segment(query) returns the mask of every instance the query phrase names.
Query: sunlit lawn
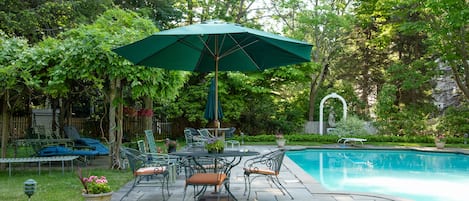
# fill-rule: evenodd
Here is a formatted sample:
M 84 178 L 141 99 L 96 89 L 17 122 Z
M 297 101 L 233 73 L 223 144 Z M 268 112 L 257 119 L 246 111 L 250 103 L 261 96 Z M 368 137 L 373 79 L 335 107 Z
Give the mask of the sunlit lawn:
M 23 183 L 29 179 L 34 179 L 37 183 L 37 189 L 35 194 L 31 198 L 31 200 L 44 201 L 75 201 L 84 200 L 81 195 L 82 190 L 83 188 L 76 173 L 76 167 L 72 173 L 69 167 L 67 168 L 64 175 L 61 170 L 55 170 L 49 171 L 47 167 L 41 167 L 41 175 L 38 175 L 37 166 L 33 165 L 31 167 L 27 166 L 25 171 L 23 167 L 16 167 L 12 172 L 12 176 L 8 177 L 8 170 L 4 170 L 0 171 L 0 200 L 11 201 L 22 201 L 27 200 L 27 196 L 24 194 Z M 128 171 L 124 171 L 101 169 L 83 169 L 83 176 L 96 175 L 100 176 L 102 175 L 106 176 L 113 190 L 116 191 L 125 184 L 132 179 L 132 174 Z

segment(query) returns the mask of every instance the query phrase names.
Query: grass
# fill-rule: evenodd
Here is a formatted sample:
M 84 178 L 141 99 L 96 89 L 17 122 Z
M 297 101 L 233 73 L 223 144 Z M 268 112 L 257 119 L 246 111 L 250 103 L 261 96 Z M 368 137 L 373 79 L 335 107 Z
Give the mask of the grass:
M 17 201 L 23 201 L 28 199 L 24 192 L 24 182 L 29 179 L 34 179 L 37 183 L 37 188 L 35 193 L 31 198 L 32 201 L 36 200 L 59 201 L 77 201 L 84 200 L 81 195 L 83 187 L 78 178 L 76 166 L 73 172 L 70 169 L 69 165 L 65 165 L 65 173 L 62 175 L 61 162 L 51 168 L 46 164 L 41 164 L 41 175 L 38 174 L 38 170 L 37 163 L 29 163 L 27 164 L 12 164 L 12 175 L 8 176 L 8 166 L 0 171 L 0 200 Z M 82 168 L 82 173 L 85 178 L 92 175 L 102 176 L 106 176 L 111 187 L 114 191 L 118 191 L 119 189 L 133 178 L 132 173 L 128 170 L 112 170 L 101 167 L 93 167 L 93 161 L 91 166 Z M 16 151 L 16 155 L 13 147 L 9 147 L 7 153 L 7 157 L 28 157 L 34 154 L 34 150 L 30 147 L 19 146 Z
M 71 201 L 84 200 L 81 195 L 83 187 L 80 182 L 77 175 L 76 170 L 72 172 L 68 169 L 63 176 L 61 170 L 52 170 L 49 172 L 48 168 L 41 169 L 41 175 L 38 175 L 38 172 L 36 168 L 25 168 L 28 170 L 23 170 L 19 167 L 16 167 L 12 173 L 11 177 L 8 176 L 8 171 L 0 171 L 0 200 L 19 201 L 27 200 L 27 196 L 24 194 L 23 183 L 28 179 L 34 179 L 37 183 L 37 188 L 35 193 L 31 198 L 31 200 L 63 201 Z M 102 169 L 83 169 L 83 176 L 95 175 L 100 176 L 106 176 L 112 189 L 116 191 L 125 184 L 132 179 L 132 175 L 130 171 L 125 171 Z

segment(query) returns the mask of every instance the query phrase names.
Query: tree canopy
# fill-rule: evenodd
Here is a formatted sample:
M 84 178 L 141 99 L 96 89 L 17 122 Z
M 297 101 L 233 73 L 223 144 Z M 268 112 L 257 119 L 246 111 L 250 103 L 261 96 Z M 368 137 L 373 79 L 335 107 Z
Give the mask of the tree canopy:
M 57 103 L 70 104 L 79 97 L 92 97 L 107 101 L 113 96 L 112 106 L 141 104 L 147 107 L 150 97 L 152 109 L 159 118 L 177 122 L 182 127 L 204 127 L 208 122 L 202 117 L 210 78 L 214 75 L 172 71 L 135 66 L 109 50 L 143 38 L 157 31 L 213 19 L 219 19 L 273 32 L 309 42 L 314 45 L 312 62 L 269 70 L 262 73 L 225 72 L 220 75 L 220 98 L 225 116 L 222 123 L 235 126 L 246 133 L 255 134 L 281 132 L 287 133 L 302 132 L 304 122 L 318 120 L 317 107 L 322 97 L 332 92 L 339 93 L 348 101 L 350 112 L 363 119 L 375 121 L 380 133 L 399 135 L 431 134 L 435 128 L 428 120 L 444 117 L 445 121 L 457 119 L 445 116 L 457 113 L 440 111 L 435 105 L 433 94 L 438 77 L 444 73 L 438 66 L 448 66 L 451 70 L 451 76 L 457 86 L 454 91 L 458 101 L 451 107 L 465 111 L 469 97 L 469 69 L 467 52 L 469 7 L 467 1 L 461 0 L 394 1 L 390 0 L 305 0 L 274 0 L 263 2 L 251 0 L 217 1 L 159 1 L 155 0 L 109 1 L 74 0 L 70 1 L 0 1 L 0 23 L 2 48 L 0 60 L 2 85 L 11 95 L 3 98 L 4 102 L 24 106 L 19 96 L 30 96 L 33 101 L 47 98 Z M 339 109 L 334 101 L 329 101 L 325 107 Z M 459 129 L 444 132 L 465 132 Z M 459 123 L 451 122 L 454 127 Z M 113 88 L 118 90 L 111 94 Z

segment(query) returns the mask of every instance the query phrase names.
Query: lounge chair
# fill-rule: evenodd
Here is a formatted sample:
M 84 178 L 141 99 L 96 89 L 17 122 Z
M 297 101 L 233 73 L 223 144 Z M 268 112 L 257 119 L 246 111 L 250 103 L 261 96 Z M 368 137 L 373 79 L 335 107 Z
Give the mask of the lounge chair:
M 96 151 L 98 151 L 98 155 L 109 155 L 109 149 L 98 140 L 90 138 L 81 138 L 76 128 L 72 126 L 64 126 L 64 130 L 69 139 L 71 139 L 75 141 L 75 142 L 76 147 L 77 145 L 86 147 L 90 147 L 92 149 Z
M 338 139 L 337 143 L 342 143 L 344 145 L 348 143 L 352 144 L 353 146 L 356 142 L 360 142 L 363 147 L 364 143 L 365 141 L 366 143 L 367 139 L 359 138 L 341 138 L 339 139 Z
M 73 155 L 80 156 L 96 156 L 100 153 L 98 151 L 92 150 L 73 150 L 69 148 L 61 146 L 48 146 L 50 147 L 45 147 L 38 151 L 37 155 L 41 157 L 56 156 L 69 156 Z

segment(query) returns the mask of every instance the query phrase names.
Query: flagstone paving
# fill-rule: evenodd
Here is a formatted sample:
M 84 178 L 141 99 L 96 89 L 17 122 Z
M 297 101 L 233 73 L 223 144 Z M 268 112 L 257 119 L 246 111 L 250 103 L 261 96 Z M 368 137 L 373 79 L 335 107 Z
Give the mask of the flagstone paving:
M 393 201 L 404 201 L 405 199 L 384 195 L 364 193 L 340 192 L 332 192 L 327 190 L 287 157 L 285 157 L 283 166 L 279 177 L 282 183 L 294 197 L 294 200 L 301 201 Z M 130 182 L 113 194 L 112 201 L 146 201 L 163 200 L 160 187 L 136 187 L 125 197 L 123 197 L 130 188 L 133 182 Z M 291 200 L 288 195 L 284 195 L 269 181 L 263 178 L 257 178 L 252 184 L 252 188 L 250 201 L 282 201 Z M 238 200 L 247 200 L 247 195 L 244 195 L 244 180 L 242 166 L 243 168 L 243 160 L 238 166 L 234 167 L 231 174 L 230 185 L 231 191 Z M 176 181 L 170 185 L 170 191 L 171 195 L 167 201 L 182 201 L 184 190 L 184 175 L 178 175 Z M 244 146 L 244 148 L 257 151 L 261 153 L 266 153 L 277 148 L 273 146 Z M 193 188 L 188 186 L 185 200 L 193 200 Z M 245 157 L 244 160 L 250 157 Z

